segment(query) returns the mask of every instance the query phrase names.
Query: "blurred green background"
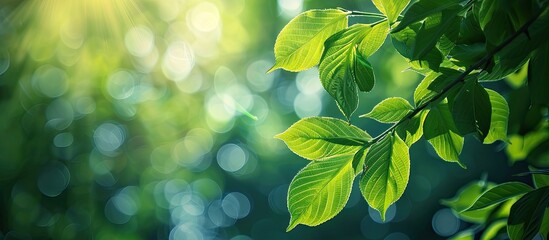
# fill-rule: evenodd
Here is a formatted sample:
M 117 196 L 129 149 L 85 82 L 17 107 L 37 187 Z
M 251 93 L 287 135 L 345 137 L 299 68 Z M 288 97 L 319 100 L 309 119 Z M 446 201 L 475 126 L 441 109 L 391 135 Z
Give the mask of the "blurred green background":
M 520 165 L 511 173 L 501 144 L 481 145 L 474 139 L 467 139 L 462 156 L 469 170 L 440 160 L 423 139 L 411 149 L 412 168 L 410 181 L 404 196 L 388 212 L 388 223 L 380 223 L 379 215 L 367 206 L 356 187 L 347 206 L 336 218 L 316 228 L 301 226 L 289 233 L 284 233 L 289 217 L 286 207 L 287 188 L 292 178 L 307 162 L 290 152 L 282 142 L 272 138 L 300 118 L 318 115 L 342 118 L 334 102 L 322 88 L 316 68 L 298 74 L 281 71 L 264 74 L 274 64 L 273 47 L 278 32 L 294 16 L 307 9 L 342 7 L 355 10 L 375 11 L 370 1 L 236 0 L 73 0 L 3 0 L 0 8 L 0 238 L 11 239 L 286 239 L 442 239 L 468 226 L 439 203 L 440 198 L 450 198 L 464 184 L 483 175 L 496 182 L 507 180 L 513 173 L 526 169 Z M 389 41 L 371 59 L 378 81 L 372 93 L 362 94 L 358 114 L 366 113 L 379 101 L 392 95 L 410 99 L 420 76 L 409 70 L 405 59 L 396 54 Z M 375 136 L 389 126 L 354 117 L 353 122 Z M 503 83 L 491 84 L 504 94 L 509 88 Z M 370 22 L 376 19 L 352 18 L 351 22 Z

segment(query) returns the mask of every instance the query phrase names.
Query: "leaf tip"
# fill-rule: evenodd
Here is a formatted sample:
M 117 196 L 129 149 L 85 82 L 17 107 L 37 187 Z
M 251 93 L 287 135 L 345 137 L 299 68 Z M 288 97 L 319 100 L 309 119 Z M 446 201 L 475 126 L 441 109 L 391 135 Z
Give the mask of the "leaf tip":
M 292 219 L 291 217 L 290 222 L 287 228 L 286 227 L 286 232 L 289 232 L 295 228 L 299 223 L 297 219 L 293 218 Z
M 274 66 L 273 66 L 268 70 L 267 70 L 266 74 L 267 74 L 271 73 L 279 68 L 276 63 Z

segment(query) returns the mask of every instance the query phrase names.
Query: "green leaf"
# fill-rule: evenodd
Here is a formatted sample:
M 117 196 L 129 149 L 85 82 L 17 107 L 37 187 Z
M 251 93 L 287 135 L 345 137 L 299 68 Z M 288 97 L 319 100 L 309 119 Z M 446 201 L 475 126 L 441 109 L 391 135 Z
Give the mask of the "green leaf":
M 389 32 L 389 27 L 387 22 L 382 22 L 370 28 L 371 29 L 358 45 L 358 50 L 363 56 L 368 57 L 375 53 L 383 44 Z
M 291 219 L 287 231 L 289 231 L 299 224 L 311 226 L 316 226 L 332 218 L 340 212 L 344 207 L 350 195 L 353 181 L 355 174 L 352 167 L 353 154 L 337 156 L 323 161 L 313 161 L 300 171 L 291 182 L 288 193 L 288 208 L 291 215 Z
M 489 226 L 488 226 L 482 235 L 480 239 L 481 240 L 491 240 L 496 239 L 496 237 L 500 232 L 500 231 L 506 227 L 506 220 L 504 219 L 500 220 L 498 220 L 493 223 Z
M 472 211 L 480 209 L 494 205 L 500 203 L 509 199 L 523 194 L 532 190 L 532 189 L 529 185 L 519 182 L 507 182 L 489 189 L 480 195 L 480 197 L 468 208 L 463 211 Z
M 361 117 L 365 117 L 373 119 L 383 123 L 392 123 L 400 121 L 402 119 L 413 110 L 413 108 L 408 101 L 402 98 L 398 97 L 392 97 L 384 100 L 375 106 L 372 111 L 366 114 L 359 116 Z
M 462 150 L 464 141 L 462 137 L 458 134 L 447 103 L 441 103 L 431 108 L 425 120 L 423 130 L 425 137 L 435 150 L 438 155 L 444 160 L 450 162 L 455 162 L 464 168 L 464 166 L 459 160 L 459 156 Z
M 477 134 L 478 138 L 482 141 L 485 139 L 490 129 L 491 116 L 492 110 L 489 96 L 486 90 L 474 79 L 469 79 L 471 80 L 465 82 L 465 83 L 455 97 L 452 106 L 452 115 L 458 130 L 462 135 L 473 132 Z
M 540 226 L 543 220 L 543 216 L 549 203 L 549 187 L 544 187 L 532 191 L 526 194 L 522 197 L 512 206 L 508 220 L 508 234 L 511 240 L 520 239 L 532 239 L 540 230 Z
M 395 22 L 400 14 L 408 4 L 409 4 L 410 0 L 372 0 L 377 9 L 385 15 L 386 15 L 390 22 L 391 23 Z
M 414 101 L 417 107 L 432 99 L 436 95 L 442 92 L 444 88 L 458 77 L 462 73 L 452 69 L 441 69 L 441 73 L 437 72 L 432 72 L 425 76 L 425 77 L 416 88 L 414 92 Z
M 469 222 L 480 223 L 484 223 L 490 214 L 494 207 L 489 207 L 482 209 L 466 212 L 462 212 L 467 208 L 472 205 L 477 198 L 488 188 L 494 187 L 492 186 L 496 185 L 490 182 L 482 181 L 475 181 L 466 185 L 460 189 L 456 195 L 451 199 L 441 200 L 441 204 L 450 207 L 461 219 Z
M 348 23 L 347 17 L 349 13 L 333 9 L 325 10 L 312 10 L 302 13 L 293 19 L 282 29 L 277 38 L 274 46 L 275 64 L 269 71 L 270 72 L 279 68 L 285 69 L 289 71 L 301 71 L 312 67 L 319 63 L 321 57 L 323 52 L 325 40 L 334 34 L 346 28 Z
M 360 91 L 367 92 L 371 91 L 375 83 L 375 78 L 372 66 L 362 54 L 356 52 L 355 57 L 355 61 L 353 67 L 354 71 L 353 78 L 358 86 Z
M 403 30 L 395 33 L 391 33 L 391 38 L 393 45 L 398 52 L 403 56 L 411 60 L 411 64 L 413 68 L 418 69 L 430 69 L 438 72 L 439 67 L 443 60 L 443 57 L 441 53 L 438 49 L 433 47 L 425 54 L 419 59 L 414 55 L 416 51 L 416 45 L 422 45 L 416 42 L 421 23 L 414 23 Z
M 427 17 L 440 12 L 447 9 L 453 9 L 461 6 L 458 4 L 462 1 L 456 0 L 420 0 L 412 5 L 406 12 L 403 18 L 400 22 L 399 25 L 392 30 L 393 33 L 397 32 L 402 30 L 411 24 L 421 21 Z
M 410 119 L 407 119 L 398 126 L 395 130 L 399 136 L 409 147 L 421 138 L 423 134 L 423 124 L 427 115 L 428 110 L 423 110 Z
M 328 39 L 325 44 L 325 50 L 319 68 L 319 74 L 323 86 L 330 95 L 335 99 L 338 106 L 348 120 L 351 115 L 356 109 L 358 105 L 358 93 L 356 81 L 357 77 L 356 72 L 353 68 L 356 56 L 356 44 L 364 38 L 371 29 L 370 25 L 360 24 L 356 24 L 336 34 Z
M 530 97 L 533 104 L 543 104 L 549 107 L 549 94 L 546 93 L 549 88 L 549 80 L 546 79 L 549 75 L 549 44 L 546 43 L 538 49 L 530 60 L 528 70 L 528 85 L 530 92 Z
M 549 34 L 549 28 L 547 27 L 549 24 L 549 8 L 545 8 L 538 18 L 528 27 L 528 35 L 522 34 L 516 37 L 513 41 L 500 51 L 494 55 L 493 59 L 492 67 L 481 73 L 478 80 L 488 81 L 492 81 L 501 79 L 510 74 L 515 72 L 520 69 L 527 60 L 531 53 L 543 44 L 546 44 L 546 38 Z
M 399 199 L 402 195 L 407 185 L 410 171 L 410 164 L 408 148 L 404 141 L 395 134 L 390 134 L 372 146 L 367 155 L 365 163 L 366 167 L 366 171 L 360 182 L 360 188 L 363 195 L 370 206 L 380 212 L 383 221 L 385 218 L 385 213 L 388 207 Z
M 472 230 L 469 229 L 459 232 L 447 240 L 474 240 L 475 232 Z
M 435 46 L 443 34 L 449 31 L 449 27 L 453 25 L 458 20 L 457 15 L 459 9 L 453 9 L 447 10 L 440 12 L 434 14 L 426 18 L 422 25 L 417 34 L 417 38 L 415 42 L 415 46 L 413 54 L 412 59 L 415 60 L 423 59 Z
M 474 11 L 468 11 L 460 25 L 459 37 L 457 43 L 460 44 L 465 44 L 469 45 L 478 43 L 482 43 L 484 45 L 485 41 L 484 34 L 477 19 L 474 14 Z
M 355 172 L 355 175 L 357 175 L 363 171 L 364 162 L 370 146 L 370 144 L 367 144 L 357 151 L 354 156 L 352 165 Z
M 487 41 L 493 45 L 498 45 L 511 35 L 529 20 L 533 16 L 531 12 L 532 11 L 534 2 L 517 0 L 483 0 L 478 13 L 480 27 L 484 31 Z
M 549 186 L 549 175 L 547 174 L 532 174 L 534 185 L 537 188 L 546 187 L 544 186 Z
M 505 149 L 507 154 L 512 162 L 514 162 L 525 159 L 529 153 L 533 151 L 536 147 L 549 139 L 549 131 L 535 131 L 531 132 L 524 136 L 516 135 L 512 135 L 508 138 L 510 143 Z
M 339 155 L 344 155 L 353 154 L 357 151 L 371 139 L 370 135 L 355 126 L 350 125 L 346 122 L 338 119 L 325 117 L 311 117 L 299 120 L 284 132 L 275 136 L 285 142 L 289 149 L 301 157 L 312 160 L 320 160 Z
M 478 61 L 487 54 L 486 49 L 484 43 L 475 43 L 470 45 L 460 44 L 455 46 L 450 53 L 452 62 L 458 66 L 467 67 L 473 64 Z
M 507 140 L 507 131 L 509 112 L 509 108 L 507 102 L 503 96 L 496 92 L 487 88 L 486 90 L 489 96 L 490 101 L 492 110 L 491 117 L 490 129 L 484 141 L 485 144 L 493 143 L 497 140 Z

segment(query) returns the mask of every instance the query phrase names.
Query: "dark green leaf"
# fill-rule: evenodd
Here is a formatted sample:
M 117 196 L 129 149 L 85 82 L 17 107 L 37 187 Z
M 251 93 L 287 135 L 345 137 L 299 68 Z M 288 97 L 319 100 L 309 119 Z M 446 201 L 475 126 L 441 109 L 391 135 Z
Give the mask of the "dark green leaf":
M 418 32 L 416 41 L 412 57 L 412 60 L 422 60 L 435 46 L 435 45 L 442 35 L 448 31 L 449 27 L 456 23 L 460 19 L 456 16 L 460 8 L 457 8 L 436 13 L 426 18 Z
M 465 82 L 465 83 L 455 97 L 452 106 L 452 115 L 458 130 L 462 135 L 473 132 L 477 134 L 478 138 L 483 142 L 490 129 L 491 115 L 491 107 L 490 98 L 486 90 L 474 79 L 469 79 L 471 80 Z
M 509 199 L 523 194 L 532 190 L 530 186 L 520 182 L 508 182 L 501 184 L 489 189 L 480 195 L 480 197 L 468 208 L 463 211 L 472 211 L 491 206 L 502 202 Z
M 441 69 L 443 73 L 436 72 L 432 72 L 427 75 L 420 83 L 417 87 L 414 92 L 414 101 L 417 107 L 428 101 L 441 92 L 448 85 L 458 77 L 462 73 L 452 69 Z
M 357 151 L 354 156 L 352 166 L 354 170 L 356 175 L 357 175 L 363 171 L 364 162 L 370 146 L 370 144 L 367 144 Z
M 549 44 L 544 44 L 538 49 L 530 60 L 529 64 L 528 73 L 528 85 L 530 92 L 530 97 L 533 104 L 543 104 L 549 107 L 549 94 L 547 93 L 549 89 Z
M 464 168 L 464 166 L 459 160 L 459 155 L 463 147 L 463 138 L 458 134 L 447 103 L 441 103 L 432 108 L 427 115 L 423 128 L 424 136 L 433 147 L 439 156 L 443 159 L 450 162 L 455 162 Z
M 491 81 L 498 80 L 520 69 L 527 60 L 532 51 L 546 43 L 546 38 L 549 34 L 549 12 L 549 8 L 545 8 L 537 20 L 532 23 L 528 29 L 528 35 L 522 34 L 515 38 L 510 44 L 494 55 L 492 67 L 481 73 L 478 79 L 485 81 Z
M 383 123 L 392 123 L 400 121 L 402 119 L 409 113 L 413 110 L 413 108 L 408 101 L 402 98 L 396 97 L 391 97 L 393 98 L 388 98 L 384 100 L 375 106 L 372 111 L 366 114 L 359 116 L 361 117 L 365 117 L 373 119 Z
M 411 24 L 418 22 L 434 14 L 439 13 L 445 10 L 450 9 L 455 9 L 460 7 L 460 2 L 462 1 L 456 0 L 420 0 L 412 5 L 406 12 L 403 18 L 400 22 L 398 26 L 393 29 L 392 32 L 397 32 L 402 30 Z
M 353 181 L 355 175 L 351 163 L 354 155 L 342 155 L 327 159 L 324 161 L 314 161 L 310 163 L 297 174 L 290 184 L 288 192 L 288 209 L 291 215 L 291 219 L 286 231 L 289 231 L 299 224 L 314 226 L 318 225 L 332 218 L 340 212 L 344 207 L 350 195 Z
M 540 188 L 542 187 L 549 186 L 549 171 L 545 172 L 547 173 L 536 173 L 532 174 L 533 181 L 536 188 Z M 533 169 L 534 171 L 537 169 Z
M 294 124 L 284 132 L 274 137 L 281 139 L 287 144 L 288 148 L 301 157 L 312 160 L 320 160 L 339 155 L 344 155 L 353 154 L 360 149 L 362 145 L 366 144 L 371 138 L 366 132 L 339 119 L 324 117 L 313 117 L 302 119 Z
M 310 68 L 319 63 L 321 57 L 323 52 L 325 40 L 334 34 L 346 28 L 348 23 L 347 18 L 348 12 L 332 9 L 325 10 L 312 10 L 302 13 L 290 21 L 280 32 L 275 43 L 274 51 L 276 62 L 269 72 L 279 68 L 285 69 L 289 71 L 301 71 Z
M 472 10 L 469 10 L 466 14 L 463 20 L 460 25 L 459 38 L 457 44 L 464 44 L 469 45 L 477 43 L 484 43 L 485 41 L 484 34 L 477 19 L 474 14 Z
M 402 195 L 407 185 L 410 171 L 410 164 L 408 148 L 406 144 L 395 134 L 389 134 L 371 147 L 366 157 L 365 163 L 366 167 L 366 171 L 360 181 L 360 188 L 363 195 L 370 206 L 380 212 L 383 221 L 385 218 L 385 213 L 388 207 L 399 199 Z
M 476 181 L 468 184 L 461 188 L 456 195 L 452 199 L 442 200 L 441 203 L 446 206 L 452 208 L 460 218 L 464 220 L 469 222 L 480 223 L 484 223 L 489 216 L 494 207 L 489 207 L 484 209 L 480 209 L 475 211 L 465 212 L 461 212 L 465 209 L 472 205 L 477 198 L 487 189 L 493 187 L 495 184 L 489 182 L 481 181 Z
M 526 194 L 517 201 L 511 208 L 508 220 L 508 233 L 511 240 L 515 240 L 532 239 L 540 230 L 540 226 L 543 220 L 543 216 L 549 203 L 549 187 L 544 187 L 532 191 Z
M 355 57 L 355 61 L 353 67 L 354 71 L 353 78 L 358 86 L 360 91 L 367 92 L 371 91 L 375 83 L 375 78 L 372 66 L 362 54 L 356 52 Z
M 453 63 L 459 66 L 467 67 L 477 62 L 487 54 L 486 49 L 484 43 L 475 43 L 470 45 L 460 44 L 455 46 L 450 53 L 451 59 Z

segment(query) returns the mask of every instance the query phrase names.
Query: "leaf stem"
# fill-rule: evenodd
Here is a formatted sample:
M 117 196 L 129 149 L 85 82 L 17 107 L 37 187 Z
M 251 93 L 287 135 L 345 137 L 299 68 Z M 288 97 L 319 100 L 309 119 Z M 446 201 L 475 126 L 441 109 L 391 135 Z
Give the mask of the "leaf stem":
M 442 98 L 448 92 L 453 88 L 460 83 L 464 82 L 467 76 L 472 72 L 477 69 L 481 68 L 487 64 L 493 57 L 496 54 L 508 45 L 515 39 L 523 33 L 527 34 L 529 26 L 545 11 L 540 11 L 540 13 L 526 23 L 512 35 L 499 45 L 492 49 L 489 53 L 479 60 L 473 64 L 463 72 L 454 80 L 442 89 L 439 93 L 423 103 L 417 107 L 398 122 L 394 124 L 382 133 L 377 136 L 370 141 L 369 144 L 373 144 L 384 138 L 388 134 L 396 129 L 400 125 L 407 120 L 412 118 L 415 116 L 432 103 L 436 102 Z

